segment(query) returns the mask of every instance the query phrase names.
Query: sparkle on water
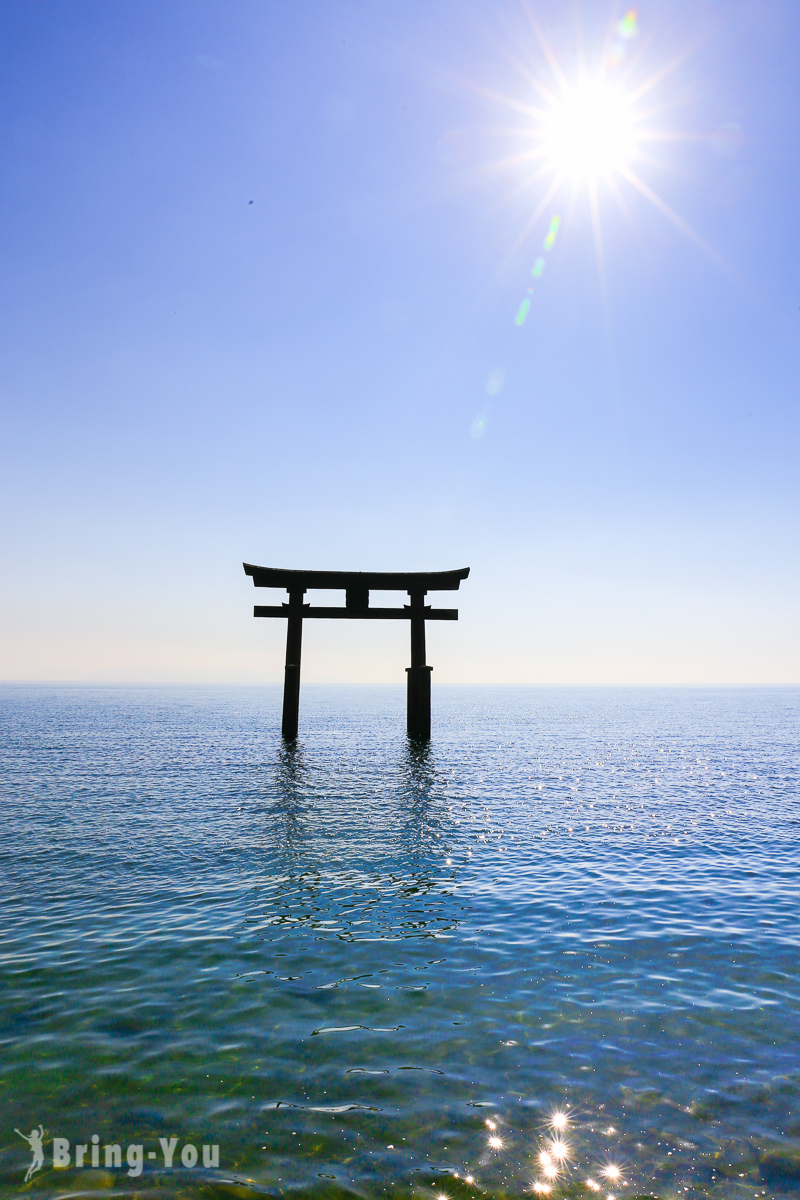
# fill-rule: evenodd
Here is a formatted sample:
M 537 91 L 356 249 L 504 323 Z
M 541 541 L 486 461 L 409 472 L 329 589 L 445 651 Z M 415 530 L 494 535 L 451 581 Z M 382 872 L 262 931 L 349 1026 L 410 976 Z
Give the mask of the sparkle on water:
M 93 1194 L 220 1198 L 288 1194 L 324 1197 L 590 1195 L 760 1200 L 797 1194 L 800 1006 L 797 692 L 436 690 L 433 742 L 421 750 L 405 742 L 403 689 L 303 689 L 302 738 L 291 752 L 280 744 L 278 689 L 0 688 L 0 915 L 5 933 L 0 998 L 4 1086 L 0 1091 L 0 1194 L 18 1195 L 31 1156 L 13 1129 L 45 1129 L 46 1165 L 24 1190 L 37 1200 Z M 51 1168 L 53 1136 L 88 1144 L 95 1132 L 102 1145 L 139 1143 L 157 1152 L 159 1137 L 220 1144 L 220 1168 L 172 1169 L 148 1160 L 138 1182 L 119 1172 Z

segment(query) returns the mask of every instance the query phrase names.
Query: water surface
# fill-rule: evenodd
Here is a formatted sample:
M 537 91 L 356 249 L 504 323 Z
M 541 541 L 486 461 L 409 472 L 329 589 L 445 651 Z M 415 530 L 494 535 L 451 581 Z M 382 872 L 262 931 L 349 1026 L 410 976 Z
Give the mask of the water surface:
M 0 691 L 2 989 L 0 993 L 0 1181 L 5 1196 L 251 1196 L 520 1195 L 765 1197 L 800 1194 L 800 999 L 797 691 L 435 690 L 433 742 L 425 750 L 408 746 L 401 690 L 304 688 L 298 746 L 288 750 L 279 738 L 277 689 L 175 689 L 5 686 Z M 186 1168 L 177 1160 L 184 1144 L 219 1146 L 219 1166 Z M 22 1184 L 31 1156 L 20 1136 L 43 1124 L 45 1167 Z M 99 1137 L 100 1166 L 75 1168 L 74 1147 Z M 143 1173 L 130 1176 L 124 1157 L 128 1144 L 143 1146 Z M 52 1167 L 54 1137 L 70 1141 L 70 1166 Z M 159 1137 L 179 1139 L 172 1169 L 165 1169 Z M 102 1164 L 106 1144 L 122 1146 L 122 1168 Z

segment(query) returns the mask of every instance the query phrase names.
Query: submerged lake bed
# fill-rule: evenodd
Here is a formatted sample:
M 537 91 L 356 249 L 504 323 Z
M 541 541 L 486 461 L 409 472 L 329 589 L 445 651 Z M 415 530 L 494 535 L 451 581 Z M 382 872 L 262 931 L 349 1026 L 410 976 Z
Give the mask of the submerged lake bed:
M 407 742 L 403 689 L 303 687 L 298 743 L 281 742 L 279 688 L 0 687 L 2 979 L 0 994 L 0 1185 L 7 1196 L 444 1196 L 772 1197 L 800 1195 L 800 830 L 799 690 L 434 688 L 432 740 L 422 747 Z M 44 1161 L 25 1181 L 36 1148 L 26 1139 L 40 1127 Z

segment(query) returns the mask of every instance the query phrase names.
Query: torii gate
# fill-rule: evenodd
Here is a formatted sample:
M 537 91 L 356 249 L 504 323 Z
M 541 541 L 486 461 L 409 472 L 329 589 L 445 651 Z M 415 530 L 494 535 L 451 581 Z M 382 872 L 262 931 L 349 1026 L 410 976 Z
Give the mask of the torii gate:
M 429 738 L 431 722 L 430 711 L 431 667 L 426 664 L 425 620 L 458 620 L 458 609 L 435 609 L 425 606 L 424 598 L 428 591 L 458 590 L 461 581 L 469 576 L 469 568 L 446 572 L 353 572 L 284 570 L 243 563 L 245 573 L 252 577 L 255 587 L 286 588 L 290 603 L 272 606 L 254 605 L 254 617 L 287 617 L 287 634 L 282 722 L 282 736 L 288 739 L 296 739 L 298 727 L 302 625 L 304 618 L 365 619 L 392 619 L 409 620 L 411 625 L 411 666 L 407 669 L 407 730 L 410 737 Z M 346 590 L 345 607 L 313 607 L 303 602 L 303 595 L 309 589 Z M 411 603 L 400 608 L 369 608 L 370 590 L 408 591 Z

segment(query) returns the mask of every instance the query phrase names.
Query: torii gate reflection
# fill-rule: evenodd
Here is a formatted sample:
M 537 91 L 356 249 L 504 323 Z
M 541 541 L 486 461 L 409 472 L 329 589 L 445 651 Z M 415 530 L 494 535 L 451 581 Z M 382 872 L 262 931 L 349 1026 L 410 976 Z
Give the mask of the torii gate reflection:
M 287 739 L 296 739 L 298 728 L 302 626 L 303 618 L 345 619 L 392 619 L 409 620 L 411 627 L 411 666 L 407 669 L 407 733 L 414 738 L 430 738 L 430 720 L 431 667 L 426 664 L 425 625 L 426 620 L 458 620 L 458 609 L 434 609 L 424 604 L 427 591 L 457 591 L 461 581 L 469 576 L 469 568 L 446 572 L 352 572 L 284 570 L 243 563 L 245 573 L 252 577 L 255 587 L 286 588 L 290 603 L 272 606 L 254 605 L 254 617 L 287 617 L 287 635 L 282 723 L 282 736 Z M 307 590 L 345 590 L 345 607 L 313 607 L 302 600 Z M 400 608 L 369 608 L 369 592 L 374 591 L 407 591 L 411 603 Z

